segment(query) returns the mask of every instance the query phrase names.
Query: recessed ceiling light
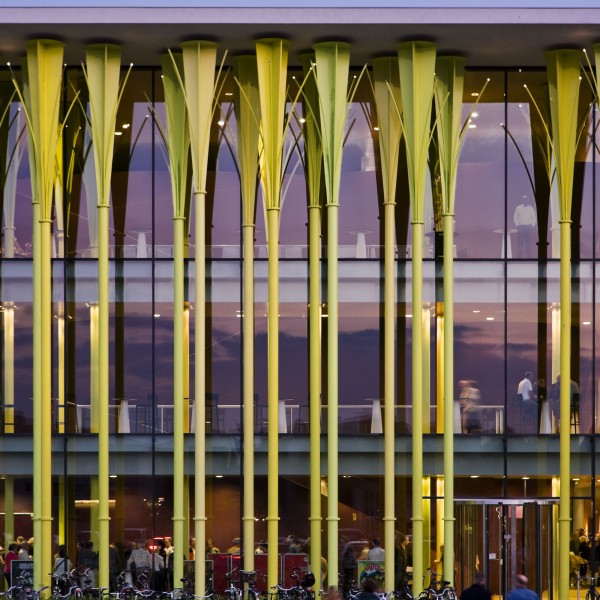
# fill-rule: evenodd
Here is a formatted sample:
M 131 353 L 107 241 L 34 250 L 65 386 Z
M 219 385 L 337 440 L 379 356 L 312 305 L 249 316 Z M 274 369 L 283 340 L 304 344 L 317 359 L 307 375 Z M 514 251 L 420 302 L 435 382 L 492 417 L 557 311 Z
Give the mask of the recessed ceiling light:
M 473 310 L 472 312 L 475 314 L 478 314 L 482 311 L 478 310 Z
M 223 478 L 223 475 L 215 475 L 215 478 Z
M 496 319 L 493 317 L 486 317 L 486 320 L 489 321 L 493 321 Z
M 233 93 L 231 92 L 227 92 L 226 91 L 225 96 L 233 96 Z
M 480 477 L 477 475 L 471 475 L 470 477 L 474 479 L 476 479 Z
M 159 318 L 161 315 L 159 313 L 155 313 L 153 316 L 156 318 Z
M 479 113 L 477 112 L 473 112 L 472 114 L 471 112 L 471 117 L 473 118 L 477 118 L 479 115 Z
M 478 97 L 479 95 L 479 93 L 478 92 L 475 92 L 471 93 L 471 96 L 474 97 Z
M 116 131 L 115 134 L 117 136 L 121 136 L 122 134 L 122 132 L 120 131 Z
M 522 477 L 523 480 L 527 480 L 531 479 L 527 476 Z
M 223 120 L 219 120 L 218 123 L 219 126 L 222 127 L 225 125 L 225 121 Z
M 122 123 L 122 128 L 124 129 L 128 129 L 130 126 L 130 124 L 128 123 L 124 123 L 123 125 Z
M 585 321 L 581 324 L 588 326 L 586 325 L 591 325 L 591 322 L 589 321 Z
M 408 318 L 412 318 L 413 315 L 411 314 L 406 314 L 405 317 Z
M 379 131 L 379 127 L 377 126 L 375 126 L 373 127 L 374 131 Z
M 470 125 L 469 123 L 468 128 L 472 129 L 477 128 L 477 125 L 473 123 L 471 124 Z

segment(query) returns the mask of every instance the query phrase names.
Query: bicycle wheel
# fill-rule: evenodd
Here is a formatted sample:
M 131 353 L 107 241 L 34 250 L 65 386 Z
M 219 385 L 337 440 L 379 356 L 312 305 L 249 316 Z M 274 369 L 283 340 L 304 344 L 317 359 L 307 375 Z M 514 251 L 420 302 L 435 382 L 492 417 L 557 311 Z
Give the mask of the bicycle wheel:
M 585 600 L 598 600 L 600 597 L 600 593 L 597 592 L 595 588 L 589 588 L 586 593 Z

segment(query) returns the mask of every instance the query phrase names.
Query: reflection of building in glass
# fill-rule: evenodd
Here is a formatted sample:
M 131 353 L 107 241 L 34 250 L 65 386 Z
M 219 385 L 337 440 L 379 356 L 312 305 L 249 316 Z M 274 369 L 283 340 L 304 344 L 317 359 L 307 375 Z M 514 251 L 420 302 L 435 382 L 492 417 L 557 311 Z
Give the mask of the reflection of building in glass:
M 144 8 L 144 13 L 105 7 L 101 26 L 96 8 L 65 16 L 61 26 L 47 9 L 17 19 L 0 9 L 0 21 L 6 23 L 6 57 L 15 65 L 35 30 L 66 40 L 59 121 L 64 124 L 58 155 L 51 155 L 51 236 L 42 247 L 32 206 L 36 168 L 23 105 L 13 92 L 12 76 L 22 85 L 21 69 L 0 71 L 0 181 L 3 191 L 0 271 L 1 509 L 5 544 L 34 535 L 33 522 L 43 520 L 52 535 L 36 540 L 35 561 L 59 540 L 76 561 L 76 543 L 91 539 L 102 554 L 108 539 L 122 552 L 130 543 L 175 536 L 174 561 L 193 560 L 199 573 L 203 545 L 227 550 L 240 537 L 245 570 L 267 570 L 269 554 L 288 554 L 284 577 L 307 561 L 326 586 L 336 584 L 345 557 L 358 559 L 376 536 L 390 557 L 405 534 L 420 541 L 409 553 L 417 570 L 435 563 L 442 570 L 441 547 L 454 547 L 456 586 L 466 587 L 480 570 L 496 594 L 507 593 L 513 573 L 526 572 L 534 588 L 547 593 L 559 583 L 558 506 L 568 506 L 571 530 L 582 528 L 592 542 L 599 531 L 594 455 L 598 426 L 600 378 L 596 365 L 597 114 L 592 90 L 583 76 L 574 115 L 577 124 L 570 222 L 570 315 L 561 292 L 561 198 L 552 146 L 545 47 L 593 41 L 581 24 L 600 19 L 599 9 L 575 10 L 568 28 L 551 9 L 544 9 L 553 37 L 528 11 L 476 9 L 456 25 L 442 9 L 355 9 L 363 25 L 342 24 L 352 13 L 328 8 L 226 9 L 190 8 L 176 25 L 165 23 L 163 8 Z M 444 216 L 438 133 L 430 128 L 421 219 L 409 202 L 414 168 L 404 137 L 394 161 L 382 143 L 399 108 L 408 113 L 408 91 L 398 83 L 400 103 L 384 112 L 377 99 L 375 67 L 361 76 L 361 65 L 388 52 L 393 56 L 389 94 L 400 70 L 395 39 L 413 39 L 415 23 L 424 39 L 434 37 L 438 56 L 458 49 L 467 56 L 460 123 L 465 126 L 457 168 L 455 208 Z M 216 86 L 219 106 L 207 128 L 206 182 L 198 191 L 191 156 L 181 179 L 180 231 L 175 233 L 172 183 L 176 169 L 169 141 L 177 122 L 168 120 L 160 52 L 192 37 L 218 37 L 217 65 L 226 49 L 225 78 Z M 316 40 L 352 38 L 349 74 L 343 77 L 337 228 L 323 175 L 312 171 L 323 133 L 306 131 L 323 108 L 323 99 L 311 108 L 309 84 L 293 103 L 304 75 L 298 55 Z M 248 73 L 235 64 L 241 50 L 255 54 L 255 40 L 275 30 L 290 41 L 283 115 L 291 118 L 281 144 L 286 154 L 279 176 L 282 202 L 275 221 L 265 208 L 265 122 L 252 133 L 261 109 L 257 81 L 238 91 Z M 102 238 L 89 84 L 79 64 L 86 59 L 82 41 L 110 33 L 123 47 L 123 64 L 134 61 L 108 139 L 115 143 L 110 172 L 107 240 Z M 444 279 L 444 218 L 450 218 L 454 324 L 451 360 L 443 345 L 450 328 Z M 42 326 L 33 262 L 47 258 L 52 288 Z M 227 583 L 219 578 L 238 563 L 212 551 L 215 589 Z M 99 257 L 108 261 L 108 311 L 99 300 Z M 560 501 L 560 459 L 569 451 L 571 471 L 561 484 L 570 494 Z M 568 356 L 568 401 L 561 404 L 558 384 Z M 526 372 L 532 373 L 525 408 L 517 388 Z M 194 286 L 205 255 L 205 297 Z M 454 390 L 445 393 L 443 376 L 451 363 Z M 40 455 L 50 462 L 41 494 Z M 360 82 L 346 107 L 346 80 Z M 422 244 L 415 245 L 414 221 L 423 222 Z M 422 477 L 413 478 L 415 453 L 421 456 Z M 443 435 L 448 423 L 455 434 L 451 451 Z M 47 353 L 34 354 L 43 328 Z M 423 306 L 413 306 L 412 292 L 420 286 Z M 452 456 L 453 490 L 444 479 Z M 451 522 L 443 501 L 453 495 Z M 270 311 L 274 288 L 278 293 L 278 311 Z M 99 401 L 102 385 L 108 385 L 105 405 Z M 253 105 L 244 117 L 239 108 L 244 101 Z M 205 226 L 194 227 L 202 206 Z M 38 438 L 40 423 L 53 437 Z M 49 385 L 39 386 L 37 375 L 43 371 Z M 105 352 L 108 376 L 98 367 Z M 454 523 L 450 542 L 443 522 Z M 36 564 L 40 584 L 48 571 Z M 423 255 L 422 275 L 412 270 Z M 422 365 L 414 370 L 417 343 Z M 478 393 L 461 397 L 464 386 Z

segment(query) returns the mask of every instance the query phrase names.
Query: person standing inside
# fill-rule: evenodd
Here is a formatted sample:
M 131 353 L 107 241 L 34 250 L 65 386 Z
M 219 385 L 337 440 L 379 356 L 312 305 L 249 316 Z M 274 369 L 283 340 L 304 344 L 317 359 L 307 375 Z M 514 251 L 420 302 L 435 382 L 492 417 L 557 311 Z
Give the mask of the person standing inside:
M 464 421 L 464 427 L 467 433 L 482 433 L 481 412 L 481 392 L 476 381 L 474 380 L 469 380 L 468 385 L 465 390 L 466 398 L 466 404 L 463 411 Z
M 491 600 L 491 594 L 485 585 L 485 578 L 481 573 L 475 576 L 474 582 L 470 587 L 465 589 L 460 596 L 460 600 Z
M 519 574 L 516 578 L 515 582 L 515 587 L 508 596 L 508 600 L 540 600 L 538 594 L 534 591 L 528 588 L 528 579 L 524 574 Z
M 72 570 L 71 560 L 68 558 L 65 544 L 58 547 L 58 552 L 56 558 L 55 558 L 53 574 L 59 576 L 69 572 Z
M 87 580 L 89 580 L 89 587 L 96 587 L 96 570 L 98 567 L 98 558 L 97 554 L 94 550 L 94 545 L 93 541 L 89 540 L 84 544 L 83 550 L 80 551 L 77 557 L 78 566 L 87 569 L 87 573 L 81 578 L 81 586 L 85 588 L 86 586 Z
M 7 553 L 5 554 L 4 561 L 4 573 L 5 577 L 8 587 L 12 586 L 11 585 L 11 564 L 13 560 L 18 560 L 18 549 L 19 547 L 17 543 L 13 542 L 14 543 L 9 544 Z
M 561 377 L 558 373 L 555 383 L 551 387 L 549 396 L 550 406 L 554 422 L 553 433 L 559 433 L 560 427 L 560 385 Z M 572 414 L 575 410 L 577 413 L 577 424 L 579 420 L 579 405 L 580 389 L 578 384 L 574 380 L 570 380 L 570 409 Z
M 367 553 L 367 559 L 371 561 L 383 561 L 385 558 L 385 551 L 381 547 L 379 538 L 375 537 L 372 542 L 373 546 Z
M 342 555 L 343 583 L 343 589 L 344 597 L 347 598 L 353 582 L 356 578 L 357 574 L 357 559 L 352 544 L 346 538 L 346 542 L 343 548 Z
M 516 208 L 513 217 L 513 221 L 517 229 L 518 248 L 517 253 L 518 258 L 530 258 L 531 248 L 532 233 L 537 224 L 537 219 L 535 209 L 530 203 L 528 195 L 522 195 L 521 202 Z
M 537 404 L 534 398 L 532 379 L 532 372 L 528 371 L 525 374 L 523 379 L 519 382 L 518 387 L 517 394 L 521 402 L 523 422 L 524 421 L 529 424 L 535 423 L 537 419 Z
M 400 540 L 400 545 L 396 547 L 395 558 L 395 572 L 396 590 L 403 590 L 408 584 L 408 567 L 409 563 L 408 548 L 410 540 L 408 535 L 401 535 Z

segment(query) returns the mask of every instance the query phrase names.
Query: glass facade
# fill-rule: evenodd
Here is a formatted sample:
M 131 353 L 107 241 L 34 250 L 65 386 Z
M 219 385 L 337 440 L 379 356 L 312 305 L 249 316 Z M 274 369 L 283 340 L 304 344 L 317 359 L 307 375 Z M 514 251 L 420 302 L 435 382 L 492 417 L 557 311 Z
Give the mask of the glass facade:
M 456 586 L 467 587 L 477 570 L 486 572 L 491 589 L 499 594 L 510 585 L 507 563 L 552 597 L 560 428 L 571 428 L 571 525 L 594 540 L 599 532 L 595 447 L 599 430 L 596 343 L 600 330 L 596 317 L 597 203 L 597 110 L 590 91 L 582 87 L 579 116 L 581 131 L 576 157 L 572 223 L 571 415 L 560 415 L 555 390 L 560 371 L 558 202 L 553 163 L 543 140 L 547 81 L 545 70 L 467 70 L 463 101 L 466 134 L 458 166 L 455 220 L 454 447 L 456 518 Z M 161 128 L 166 116 L 159 68 L 133 68 L 126 84 L 116 121 L 109 229 L 109 328 L 110 538 L 123 553 L 135 542 L 173 535 L 173 486 L 174 244 L 169 163 Z M 384 453 L 383 195 L 375 107 L 366 78 L 349 108 L 342 165 L 339 217 L 339 493 L 339 533 L 360 553 L 373 537 L 383 537 Z M 64 174 L 53 214 L 52 307 L 52 533 L 75 556 L 77 542 L 98 537 L 97 423 L 92 400 L 98 381 L 94 343 L 98 324 L 98 246 L 97 199 L 85 80 L 80 69 L 66 69 L 65 105 L 80 91 L 62 134 Z M 259 185 L 254 246 L 254 395 L 255 541 L 267 539 L 267 432 L 275 426 L 279 435 L 280 552 L 287 553 L 292 537 L 309 538 L 309 297 L 307 192 L 299 121 L 285 140 L 293 150 L 285 172 L 279 235 L 279 422 L 268 423 L 268 238 Z M 205 385 L 206 465 L 206 537 L 224 554 L 243 531 L 243 245 L 236 126 L 231 97 L 235 83 L 232 76 L 225 81 L 211 132 L 206 201 L 207 276 Z M 3 154 L 11 158 L 3 191 L 3 242 L 0 262 L 1 342 L 0 524 L 6 541 L 32 536 L 33 330 L 33 246 L 29 147 L 18 101 L 8 102 L 11 128 L 5 123 Z M 442 337 L 443 313 L 441 234 L 434 202 L 436 174 L 427 181 L 422 307 L 412 307 L 412 242 L 406 155 L 401 149 L 396 214 L 395 499 L 396 534 L 412 534 L 411 442 L 413 419 L 411 354 L 413 323 L 420 318 L 424 334 L 424 449 L 425 563 L 435 565 L 442 551 L 443 445 Z M 191 226 L 186 237 L 184 333 L 185 467 L 187 557 L 203 555 L 193 542 L 195 383 L 195 232 Z M 328 322 L 327 239 L 321 241 L 321 354 L 326 366 Z M 323 440 L 328 439 L 328 370 L 322 369 L 320 416 Z M 530 373 L 531 403 L 525 407 L 520 383 Z M 326 473 L 321 473 L 323 507 L 328 495 Z M 331 548 L 323 525 L 323 552 Z

